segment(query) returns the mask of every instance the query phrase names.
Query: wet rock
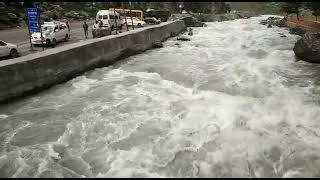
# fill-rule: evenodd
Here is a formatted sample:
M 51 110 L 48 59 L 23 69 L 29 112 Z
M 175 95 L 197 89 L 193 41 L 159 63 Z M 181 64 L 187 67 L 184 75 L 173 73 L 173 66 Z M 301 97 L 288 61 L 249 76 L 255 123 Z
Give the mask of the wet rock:
M 188 35 L 191 36 L 193 35 L 193 30 L 194 29 L 190 28 L 188 30 Z
M 300 35 L 298 36 L 303 36 L 306 32 L 307 31 L 297 26 L 296 27 L 290 28 L 289 33 L 291 34 Z
M 284 18 L 276 17 L 268 17 L 267 19 L 263 20 L 260 21 L 260 24 L 264 25 L 268 25 L 266 24 L 273 26 L 281 27 L 285 27 L 287 26 L 286 24 L 286 20 Z
M 298 57 L 302 60 L 310 62 L 320 63 L 320 33 L 305 33 L 302 38 L 296 42 L 294 47 L 293 50 L 297 57 Z
M 195 18 L 193 17 L 186 17 L 182 20 L 184 20 L 186 26 L 189 27 L 203 27 L 205 23 L 201 22 Z
M 273 23 L 278 27 L 286 27 L 287 26 L 286 21 L 285 19 L 280 19 L 282 20 L 278 20 Z
M 280 32 L 280 37 L 287 37 L 287 36 L 281 33 Z
M 163 43 L 161 42 L 155 42 L 153 45 L 154 48 L 162 48 L 163 47 Z
M 193 14 L 193 16 L 197 18 L 199 21 L 204 22 L 219 22 L 232 20 L 237 19 L 247 19 L 251 17 L 257 16 L 258 15 L 248 12 L 237 12 L 235 13 L 216 14 L 200 14 L 202 15 Z
M 177 40 L 182 41 L 190 41 L 190 38 L 185 36 L 179 36 L 178 35 Z
M 268 24 L 267 20 L 262 20 L 261 19 L 260 24 L 265 25 L 266 25 Z

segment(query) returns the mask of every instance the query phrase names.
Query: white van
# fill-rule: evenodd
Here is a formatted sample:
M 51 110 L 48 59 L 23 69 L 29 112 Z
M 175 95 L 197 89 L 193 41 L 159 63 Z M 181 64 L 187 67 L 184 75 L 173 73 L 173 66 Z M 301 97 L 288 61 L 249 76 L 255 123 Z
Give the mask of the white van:
M 96 19 L 97 21 L 101 20 L 103 24 L 102 26 L 105 27 L 111 28 L 111 30 L 113 30 L 117 27 L 118 29 L 122 29 L 122 22 L 120 18 L 120 14 L 116 12 L 109 10 L 100 10 L 97 12 Z

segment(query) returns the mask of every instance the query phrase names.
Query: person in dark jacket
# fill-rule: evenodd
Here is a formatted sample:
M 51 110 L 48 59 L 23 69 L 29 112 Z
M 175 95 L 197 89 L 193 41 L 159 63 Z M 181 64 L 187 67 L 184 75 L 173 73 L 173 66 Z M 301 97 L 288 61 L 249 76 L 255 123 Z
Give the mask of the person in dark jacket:
M 84 21 L 83 26 L 84 31 L 86 39 L 88 36 L 88 26 L 86 22 L 87 21 Z
M 70 26 L 68 21 L 66 21 L 66 25 L 68 29 L 69 33 L 70 31 Z

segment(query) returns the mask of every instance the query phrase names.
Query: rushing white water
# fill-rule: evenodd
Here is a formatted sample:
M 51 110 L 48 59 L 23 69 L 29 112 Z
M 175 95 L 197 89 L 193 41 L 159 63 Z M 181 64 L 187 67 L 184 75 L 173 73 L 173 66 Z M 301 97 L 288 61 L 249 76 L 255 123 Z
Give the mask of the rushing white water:
M 151 50 L 139 55 L 133 56 L 111 67 L 100 68 L 38 94 L 1 107 L 0 112 L 0 177 L 320 177 L 320 150 L 319 65 L 296 61 L 292 48 L 299 37 L 288 33 L 286 29 L 274 27 L 270 29 L 258 23 L 267 16 L 253 18 L 222 22 L 208 23 L 208 27 L 194 28 L 194 34 L 189 42 L 179 42 L 172 38 L 165 42 L 164 48 Z M 288 37 L 280 37 L 280 33 L 284 34 Z

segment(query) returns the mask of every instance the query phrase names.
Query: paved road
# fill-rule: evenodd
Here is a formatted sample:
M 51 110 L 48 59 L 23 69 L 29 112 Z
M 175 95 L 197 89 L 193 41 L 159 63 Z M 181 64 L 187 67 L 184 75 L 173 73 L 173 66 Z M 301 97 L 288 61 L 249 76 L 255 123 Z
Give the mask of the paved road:
M 17 28 L 5 30 L 1 30 L 0 33 L 0 40 L 7 41 L 5 42 L 13 43 L 18 45 L 22 45 L 30 42 L 29 41 L 28 35 L 29 36 L 28 28 L 26 27 L 23 28 Z M 70 23 L 71 32 L 71 36 L 74 33 L 78 33 L 81 29 L 82 31 L 82 23 L 84 22 L 78 21 Z M 89 20 L 88 23 L 89 27 L 93 26 L 94 20 Z
M 10 43 L 13 43 L 18 45 L 18 49 L 20 56 L 23 56 L 32 53 L 38 52 L 43 50 L 43 47 L 39 46 L 34 47 L 34 45 L 32 52 L 31 49 L 30 42 L 28 38 L 28 29 L 26 28 L 14 28 L 16 29 L 4 30 L 0 31 L 0 39 Z M 81 41 L 86 40 L 84 34 L 82 26 L 82 22 L 77 21 L 79 22 L 74 22 L 70 23 L 70 27 L 71 31 L 70 36 L 70 40 L 67 42 L 62 42 L 57 44 L 57 47 L 66 45 Z M 89 35 L 88 39 L 92 39 L 93 37 L 92 36 L 91 29 L 93 26 L 94 20 L 91 20 L 87 22 L 89 26 Z M 127 31 L 125 26 L 121 31 L 122 32 L 123 32 Z M 44 47 L 44 50 L 50 48 L 52 47 Z M 4 58 L 0 58 L 0 60 L 7 59 L 6 57 Z M 129 27 L 129 31 L 133 28 Z M 115 34 L 115 31 L 113 31 L 112 34 Z

